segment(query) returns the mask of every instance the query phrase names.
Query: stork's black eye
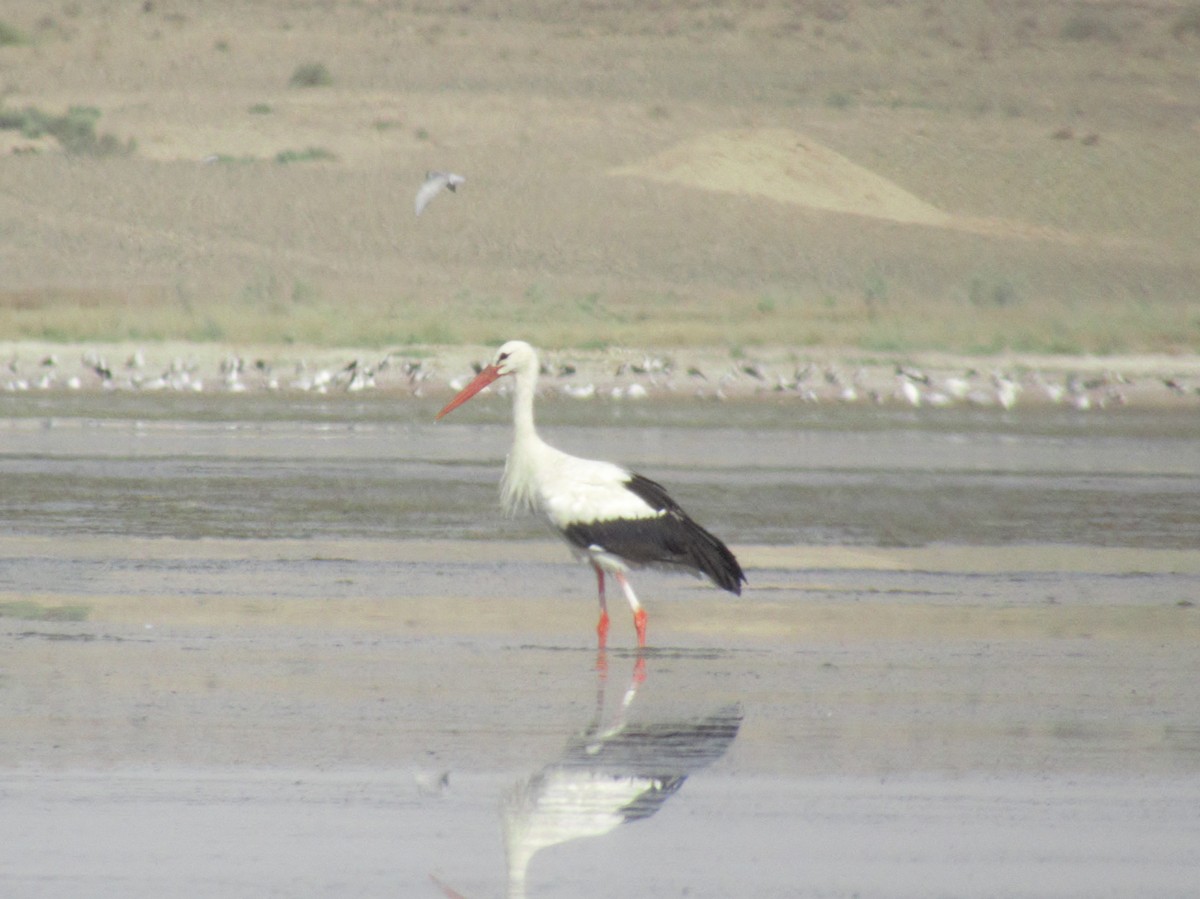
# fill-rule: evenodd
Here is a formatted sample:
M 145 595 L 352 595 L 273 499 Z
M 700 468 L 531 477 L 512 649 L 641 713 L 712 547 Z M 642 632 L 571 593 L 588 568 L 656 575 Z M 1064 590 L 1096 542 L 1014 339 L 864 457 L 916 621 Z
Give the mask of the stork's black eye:
M 509 357 L 509 353 L 505 352 L 501 353 L 497 356 L 497 362 L 503 362 Z

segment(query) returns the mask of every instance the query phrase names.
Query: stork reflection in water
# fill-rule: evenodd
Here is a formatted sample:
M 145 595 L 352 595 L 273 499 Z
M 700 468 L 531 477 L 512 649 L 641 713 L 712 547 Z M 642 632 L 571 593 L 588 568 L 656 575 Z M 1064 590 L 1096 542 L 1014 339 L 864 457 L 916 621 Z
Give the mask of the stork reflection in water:
M 700 717 L 648 722 L 631 721 L 629 712 L 645 679 L 644 656 L 639 651 L 630 682 L 611 721 L 605 726 L 606 664 L 599 665 L 595 716 L 587 727 L 569 740 L 562 754 L 515 788 L 504 803 L 503 816 L 510 899 L 525 898 L 527 874 L 532 858 L 543 849 L 582 838 L 601 836 L 620 826 L 652 817 L 684 784 L 689 776 L 723 756 L 738 734 L 742 719 L 740 704 L 729 704 Z

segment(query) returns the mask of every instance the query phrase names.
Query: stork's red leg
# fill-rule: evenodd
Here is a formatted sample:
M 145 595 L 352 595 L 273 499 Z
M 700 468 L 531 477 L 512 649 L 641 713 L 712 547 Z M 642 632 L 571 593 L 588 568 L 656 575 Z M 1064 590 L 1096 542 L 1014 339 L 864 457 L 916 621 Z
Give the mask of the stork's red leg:
M 634 622 L 638 637 L 638 647 L 644 647 L 646 640 L 646 627 L 648 615 L 639 602 L 628 580 L 623 572 L 617 571 L 614 574 L 622 588 L 633 612 Z
M 605 580 L 604 571 L 599 566 L 593 565 L 597 578 L 600 612 L 600 617 L 597 625 L 598 649 L 605 650 L 609 628 L 609 618 L 607 610 L 605 591 Z

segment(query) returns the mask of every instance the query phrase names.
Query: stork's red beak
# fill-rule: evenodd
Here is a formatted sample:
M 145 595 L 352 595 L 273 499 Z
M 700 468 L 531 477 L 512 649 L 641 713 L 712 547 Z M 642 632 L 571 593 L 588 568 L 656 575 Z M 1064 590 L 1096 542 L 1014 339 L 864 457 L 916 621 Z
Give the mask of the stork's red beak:
M 501 376 L 498 366 L 493 364 L 486 367 L 467 385 L 437 414 L 436 419 L 439 420 L 452 411 L 466 402 Z

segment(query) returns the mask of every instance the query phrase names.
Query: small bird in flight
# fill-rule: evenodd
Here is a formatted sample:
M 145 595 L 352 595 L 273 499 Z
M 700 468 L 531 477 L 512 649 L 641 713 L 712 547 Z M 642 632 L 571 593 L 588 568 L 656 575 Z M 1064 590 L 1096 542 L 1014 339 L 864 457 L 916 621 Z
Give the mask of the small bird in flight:
M 443 188 L 453 192 L 465 181 L 464 177 L 455 173 L 435 171 L 430 171 L 416 194 L 415 203 L 415 213 L 419 216 L 427 206 Z

